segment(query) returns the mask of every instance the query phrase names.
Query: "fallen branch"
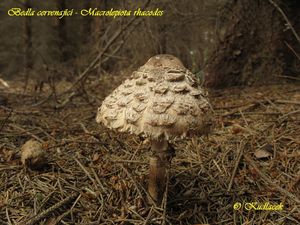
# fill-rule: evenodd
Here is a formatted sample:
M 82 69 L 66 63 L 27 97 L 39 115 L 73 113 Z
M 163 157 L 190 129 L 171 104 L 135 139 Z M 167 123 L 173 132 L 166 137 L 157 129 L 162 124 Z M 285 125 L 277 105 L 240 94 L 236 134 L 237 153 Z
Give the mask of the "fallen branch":
M 288 26 L 288 29 L 289 27 L 296 38 L 299 43 L 300 43 L 300 38 L 299 36 L 293 27 L 291 23 L 284 12 L 283 11 L 273 0 L 269 0 L 269 1 L 278 11 L 282 16 L 286 22 Z
M 36 224 L 41 220 L 43 219 L 56 210 L 64 205 L 69 203 L 71 201 L 79 196 L 79 193 L 74 193 L 72 194 L 61 201 L 57 203 L 51 207 L 46 210 L 35 216 L 27 222 L 26 223 L 22 223 L 19 225 L 32 225 Z
M 230 116 L 241 111 L 244 111 L 252 109 L 256 107 L 257 105 L 257 103 L 249 103 L 251 104 L 241 107 L 237 108 L 223 114 L 222 116 Z
M 66 92 L 68 92 L 74 89 L 77 85 L 80 82 L 86 78 L 88 73 L 97 63 L 101 58 L 107 51 L 111 46 L 121 35 L 127 28 L 131 26 L 136 19 L 140 17 L 133 17 L 127 24 L 117 31 L 115 33 L 106 44 L 102 50 L 84 71 L 78 76 L 73 84 Z M 147 7 L 150 2 L 150 0 L 148 0 L 144 6 L 141 8 L 143 8 Z
M 279 75 L 276 77 L 289 79 L 293 80 L 300 81 L 300 78 L 289 76 Z
M 287 46 L 293 53 L 298 59 L 299 61 L 300 59 L 300 57 L 297 53 L 293 48 L 291 45 L 289 45 L 286 41 L 284 42 Z
M 277 103 L 282 104 L 291 104 L 300 105 L 300 101 L 296 101 L 284 100 L 276 100 Z
M 231 190 L 233 183 L 234 178 L 236 174 L 238 166 L 241 160 L 243 154 L 244 146 L 246 146 L 242 143 L 241 142 L 238 148 L 238 152 L 237 157 L 235 164 L 230 180 L 227 190 L 229 192 Z

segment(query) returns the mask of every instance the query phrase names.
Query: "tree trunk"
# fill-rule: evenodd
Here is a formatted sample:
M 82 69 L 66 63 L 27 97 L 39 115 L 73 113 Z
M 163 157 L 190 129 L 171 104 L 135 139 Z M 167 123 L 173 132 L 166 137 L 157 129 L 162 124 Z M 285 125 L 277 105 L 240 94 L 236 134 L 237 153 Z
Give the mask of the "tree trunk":
M 83 42 L 86 43 L 90 42 L 91 40 L 91 39 L 90 35 L 92 34 L 92 30 L 91 27 L 92 29 L 91 23 L 92 25 L 92 17 L 86 17 L 85 19 L 84 17 L 83 28 L 83 32 L 85 35 L 83 37 Z M 85 1 L 84 4 L 84 8 L 88 10 L 90 7 L 91 9 L 92 2 L 90 1 Z
M 271 4 L 269 0 L 255 0 L 251 1 L 245 0 L 236 0 L 231 2 L 229 15 L 228 24 L 223 40 L 219 42 L 218 46 L 208 61 L 205 68 L 205 85 L 209 87 L 221 88 L 229 86 L 242 85 L 262 84 L 278 79 L 278 75 L 284 75 L 288 64 L 287 55 L 291 57 L 295 60 L 295 55 L 287 47 L 285 42 L 292 34 L 290 30 L 286 30 L 285 22 L 282 16 L 275 7 Z M 290 0 L 284 5 L 280 5 L 286 11 L 287 17 L 292 10 L 295 15 L 299 15 L 299 3 Z M 291 18 L 295 21 L 300 19 L 294 17 Z M 293 37 L 294 43 L 296 39 Z
M 30 16 L 29 16 L 25 18 L 25 40 L 24 38 L 25 46 L 25 69 L 25 85 L 24 90 L 26 90 L 28 84 L 29 74 L 33 67 L 33 63 L 32 46 L 32 21 Z M 25 2 L 25 6 L 27 9 L 32 7 L 31 4 L 30 0 L 26 0 Z
M 67 38 L 66 21 L 66 19 L 64 18 L 60 19 L 59 18 L 58 28 L 58 32 L 59 46 L 61 50 L 61 60 L 62 62 L 66 62 L 68 59 L 68 53 L 65 46 L 67 46 L 68 41 Z M 58 10 L 62 11 L 66 9 L 66 1 L 64 0 L 58 0 L 57 3 Z

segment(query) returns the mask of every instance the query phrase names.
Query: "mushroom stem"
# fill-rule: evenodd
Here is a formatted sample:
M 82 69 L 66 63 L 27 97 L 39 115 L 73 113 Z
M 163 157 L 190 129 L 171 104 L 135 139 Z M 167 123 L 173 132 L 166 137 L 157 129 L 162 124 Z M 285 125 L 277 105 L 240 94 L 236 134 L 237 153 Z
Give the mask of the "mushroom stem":
M 160 204 L 162 200 L 166 184 L 166 179 L 167 169 L 168 169 L 173 155 L 172 148 L 169 147 L 169 143 L 164 139 L 160 139 L 162 140 L 151 140 L 151 149 L 154 154 L 150 159 L 150 167 L 149 178 L 148 191 L 151 197 L 155 202 L 156 204 Z

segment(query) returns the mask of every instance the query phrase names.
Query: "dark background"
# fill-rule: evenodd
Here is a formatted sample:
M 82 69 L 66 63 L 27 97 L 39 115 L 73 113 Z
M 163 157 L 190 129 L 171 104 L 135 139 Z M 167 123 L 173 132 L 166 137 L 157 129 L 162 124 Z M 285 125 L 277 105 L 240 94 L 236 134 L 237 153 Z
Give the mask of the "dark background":
M 252 1 L 244 0 L 199 0 L 177 1 L 172 0 L 154 1 L 137 1 L 127 0 L 113 1 L 109 0 L 93 1 L 88 0 L 80 1 L 59 0 L 51 1 L 16 0 L 6 0 L 0 2 L 1 11 L 0 16 L 0 69 L 1 77 L 8 79 L 18 78 L 45 79 L 49 75 L 71 81 L 90 65 L 95 60 L 94 64 L 87 73 L 99 76 L 104 72 L 115 73 L 125 69 L 132 70 L 141 65 L 149 58 L 155 54 L 166 53 L 173 54 L 180 58 L 187 67 L 202 78 L 206 77 L 206 85 L 213 87 L 220 87 L 236 85 L 252 85 L 278 80 L 278 76 L 299 76 L 300 66 L 298 53 L 300 49 L 300 45 L 292 31 L 300 31 L 300 5 L 298 0 L 276 1 L 277 8 L 268 0 L 256 0 Z M 135 10 L 140 7 L 146 10 L 154 10 L 158 8 L 164 11 L 164 15 L 159 17 L 87 17 L 76 15 L 59 19 L 55 17 L 8 17 L 7 10 L 13 7 L 18 7 L 25 9 L 30 7 L 36 10 L 62 10 L 66 8 L 78 10 L 92 8 L 97 8 L 102 10 L 121 9 Z M 290 28 L 280 11 L 284 12 L 292 26 Z

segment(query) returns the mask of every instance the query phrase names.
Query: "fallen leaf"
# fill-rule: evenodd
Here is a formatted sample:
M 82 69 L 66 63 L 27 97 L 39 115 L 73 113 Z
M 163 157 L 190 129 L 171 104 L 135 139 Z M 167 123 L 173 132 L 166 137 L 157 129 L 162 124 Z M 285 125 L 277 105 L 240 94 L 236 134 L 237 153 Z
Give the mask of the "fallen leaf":
M 100 154 L 99 153 L 95 153 L 94 155 L 93 153 L 92 161 L 95 162 L 99 160 L 100 158 Z
M 233 134 L 235 134 L 239 133 L 243 131 L 243 127 L 242 127 L 238 124 L 234 124 L 231 131 L 232 131 Z

